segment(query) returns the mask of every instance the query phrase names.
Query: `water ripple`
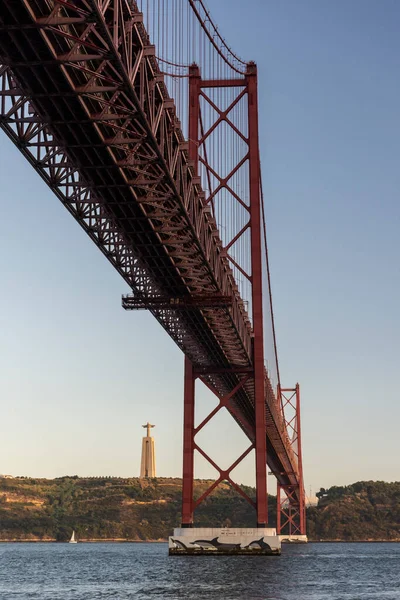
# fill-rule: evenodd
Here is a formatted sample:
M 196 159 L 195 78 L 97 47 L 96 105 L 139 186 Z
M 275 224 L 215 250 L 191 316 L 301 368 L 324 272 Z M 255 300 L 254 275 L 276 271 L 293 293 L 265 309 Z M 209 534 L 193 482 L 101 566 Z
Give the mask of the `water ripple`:
M 400 544 L 373 543 L 369 544 L 310 544 L 306 546 L 285 545 L 281 557 L 168 557 L 166 544 L 43 544 L 22 544 L 0 543 L 0 600 L 146 600 L 150 598 L 199 600 L 400 600 Z

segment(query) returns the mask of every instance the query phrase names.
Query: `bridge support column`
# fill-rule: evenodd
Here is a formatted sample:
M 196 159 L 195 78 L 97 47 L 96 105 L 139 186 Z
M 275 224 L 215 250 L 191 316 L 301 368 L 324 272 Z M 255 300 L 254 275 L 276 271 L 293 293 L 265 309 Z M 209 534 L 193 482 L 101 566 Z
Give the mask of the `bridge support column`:
M 281 402 L 281 408 L 291 443 L 291 446 L 296 457 L 299 471 L 298 485 L 283 485 L 278 482 L 277 491 L 277 534 L 281 536 L 306 536 L 306 516 L 305 495 L 303 478 L 302 459 L 301 436 L 300 403 L 300 388 L 298 383 L 294 388 L 278 389 L 278 396 Z
M 192 364 L 189 359 L 185 356 L 184 377 L 184 423 L 183 446 L 183 471 L 182 494 L 182 528 L 189 528 L 193 527 L 193 517 L 194 507 L 193 496 L 195 433 L 195 376 Z M 194 161 L 196 172 L 198 168 L 198 137 L 200 104 L 199 100 L 200 88 L 200 73 L 198 65 L 192 65 L 189 70 L 189 157 Z
M 249 63 L 246 76 L 248 92 L 249 157 L 250 194 L 251 259 L 252 271 L 252 309 L 254 338 L 253 343 L 254 383 L 255 396 L 256 464 L 256 493 L 257 527 L 265 527 L 268 521 L 267 502 L 267 469 L 266 464 L 267 458 L 266 435 L 265 398 L 264 336 L 263 323 L 262 269 L 261 215 L 260 166 L 258 128 L 257 73 L 256 64 Z
M 278 483 L 277 490 L 277 533 L 283 540 L 293 538 L 305 538 L 299 541 L 306 541 L 306 524 L 304 494 L 304 490 L 298 488 L 299 486 L 282 485 Z
M 200 107 L 200 93 L 201 89 L 200 85 L 201 81 L 200 69 L 195 63 L 189 67 L 189 125 L 188 129 L 189 137 L 189 153 L 190 159 L 194 162 L 195 172 L 198 173 L 199 153 L 199 129 Z
M 254 448 L 255 452 L 256 501 L 246 498 L 256 508 L 258 528 L 265 529 L 268 521 L 267 500 L 267 458 L 266 435 L 265 394 L 265 383 L 262 278 L 263 252 L 261 230 L 261 214 L 260 165 L 258 131 L 257 71 L 255 63 L 248 63 L 246 76 L 241 81 L 221 80 L 206 81 L 202 80 L 199 67 L 193 63 L 189 70 L 189 156 L 198 174 L 200 160 L 208 170 L 207 155 L 204 143 L 220 121 L 226 123 L 228 127 L 234 127 L 227 116 L 231 109 L 239 103 L 242 97 L 247 96 L 247 105 L 248 133 L 246 141 L 248 148 L 249 182 L 248 223 L 241 232 L 230 240 L 225 240 L 226 252 L 248 228 L 250 228 L 251 244 L 251 273 L 244 273 L 251 283 L 252 293 L 252 323 L 253 335 L 252 358 L 247 377 L 242 379 L 231 393 L 224 396 L 213 390 L 219 398 L 220 403 L 216 410 L 212 412 L 206 420 L 195 429 L 194 424 L 194 388 L 195 374 L 187 358 L 185 362 L 185 387 L 183 489 L 182 526 L 187 528 L 193 526 L 193 511 L 221 481 L 227 481 L 240 493 L 246 497 L 242 489 L 232 481 L 230 474 L 237 464 Z M 226 406 L 234 417 L 236 409 L 232 398 L 250 377 L 254 379 L 255 418 L 253 423 L 245 423 L 246 419 L 242 415 L 238 415 L 239 420 L 248 431 L 252 444 L 228 470 L 221 470 L 196 444 L 194 438 L 196 434 L 217 411 Z M 206 88 L 237 87 L 245 88 L 236 95 L 229 109 L 214 107 L 219 114 L 217 121 L 204 133 L 200 116 L 200 94 L 212 107 L 214 102 L 203 93 Z M 195 502 L 193 501 L 194 449 L 201 453 L 219 472 L 219 479 Z M 231 172 L 225 175 L 217 174 L 222 190 L 240 167 L 240 163 L 233 167 Z M 204 156 L 199 157 L 199 147 L 203 143 Z M 202 381 L 211 388 L 209 380 L 203 377 Z M 212 195 L 210 205 L 214 211 Z M 201 129 L 202 140 L 198 138 Z
M 194 429 L 195 409 L 195 377 L 192 364 L 189 359 L 185 356 L 184 377 L 184 420 L 183 443 L 183 476 L 182 499 L 182 528 L 193 527 L 193 491 L 194 469 L 194 439 L 195 433 Z

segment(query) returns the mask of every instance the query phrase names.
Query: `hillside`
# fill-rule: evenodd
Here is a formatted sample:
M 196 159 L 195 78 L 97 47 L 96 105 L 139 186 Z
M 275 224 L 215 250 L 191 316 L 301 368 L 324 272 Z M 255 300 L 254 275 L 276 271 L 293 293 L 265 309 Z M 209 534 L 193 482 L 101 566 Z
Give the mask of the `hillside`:
M 74 528 L 79 539 L 157 540 L 166 538 L 180 522 L 181 479 L 159 478 L 150 480 L 111 478 L 79 478 L 75 476 L 51 480 L 26 478 L 0 479 L 0 540 L 68 540 Z M 334 487 L 318 492 L 319 504 L 307 510 L 307 529 L 310 540 L 400 540 L 400 483 L 370 482 L 357 483 L 344 487 Z M 226 485 L 221 485 L 213 492 L 196 512 L 196 526 L 255 526 L 255 513 L 251 506 Z M 198 498 L 213 482 L 198 479 L 195 483 L 195 494 Z M 270 526 L 276 523 L 275 498 L 270 496 Z M 249 496 L 254 497 L 255 489 L 244 487 Z
M 158 478 L 150 480 L 110 478 L 90 478 L 64 477 L 52 480 L 22 478 L 0 479 L 0 540 L 56 539 L 60 541 L 68 540 L 74 528 L 79 539 L 113 539 L 144 540 L 165 539 L 180 522 L 181 479 Z M 251 506 L 227 485 L 222 485 L 208 498 L 196 513 L 196 523 L 200 526 L 254 526 L 255 514 Z M 212 482 L 198 479 L 195 483 L 195 494 L 198 498 Z M 275 503 L 271 502 L 271 518 L 275 520 Z M 254 489 L 243 487 L 250 496 L 254 496 Z
M 354 541 L 359 540 L 400 540 L 400 482 L 391 483 L 367 481 L 368 482 L 359 482 L 343 487 L 334 486 L 327 490 L 323 489 L 317 494 L 319 502 L 317 507 L 307 509 L 307 528 L 310 539 Z

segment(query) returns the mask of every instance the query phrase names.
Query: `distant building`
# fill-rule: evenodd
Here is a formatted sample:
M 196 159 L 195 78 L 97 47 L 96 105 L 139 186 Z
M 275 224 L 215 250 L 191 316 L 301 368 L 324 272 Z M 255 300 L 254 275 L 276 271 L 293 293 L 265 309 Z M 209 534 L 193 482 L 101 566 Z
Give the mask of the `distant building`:
M 3 474 L 0 474 L 0 479 L 13 479 L 14 477 L 15 476 Z
M 148 423 L 142 427 L 147 429 L 147 436 L 142 438 L 142 450 L 141 461 L 140 478 L 151 478 L 156 477 L 155 456 L 155 449 L 154 438 L 150 434 L 150 429 L 156 426 Z

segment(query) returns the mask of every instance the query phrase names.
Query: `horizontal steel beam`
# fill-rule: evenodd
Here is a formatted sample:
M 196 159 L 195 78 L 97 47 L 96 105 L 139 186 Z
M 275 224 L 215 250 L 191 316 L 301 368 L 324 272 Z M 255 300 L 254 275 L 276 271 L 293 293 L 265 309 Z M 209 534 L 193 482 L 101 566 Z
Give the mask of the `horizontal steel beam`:
M 169 310 L 205 309 L 208 308 L 226 308 L 232 305 L 232 297 L 219 294 L 207 295 L 191 295 L 180 297 L 165 297 L 161 296 L 153 297 L 148 297 L 134 294 L 132 295 L 122 295 L 122 305 L 125 310 L 158 309 Z

